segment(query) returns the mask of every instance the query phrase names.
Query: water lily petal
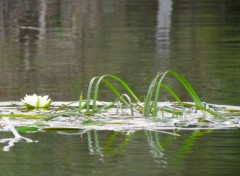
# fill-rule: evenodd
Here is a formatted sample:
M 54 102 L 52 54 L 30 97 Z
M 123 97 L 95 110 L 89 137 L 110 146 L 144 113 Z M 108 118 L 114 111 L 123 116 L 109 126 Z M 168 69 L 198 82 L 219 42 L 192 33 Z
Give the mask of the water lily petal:
M 48 96 L 47 95 L 45 96 L 39 96 L 40 103 L 39 104 L 40 107 L 44 106 L 47 102 L 48 104 Z
M 43 96 L 39 96 L 35 94 L 31 95 L 27 95 L 22 99 L 21 100 L 25 105 L 28 108 L 48 108 L 50 105 L 52 101 L 49 97 L 48 95 Z

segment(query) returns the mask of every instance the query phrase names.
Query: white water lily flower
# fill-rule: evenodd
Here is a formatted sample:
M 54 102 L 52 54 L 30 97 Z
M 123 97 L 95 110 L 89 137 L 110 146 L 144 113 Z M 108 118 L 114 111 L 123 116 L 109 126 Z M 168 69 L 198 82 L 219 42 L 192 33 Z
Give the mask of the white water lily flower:
M 28 108 L 48 108 L 50 105 L 52 101 L 49 97 L 48 95 L 43 96 L 39 96 L 35 94 L 31 95 L 26 95 L 23 100 L 22 98 L 21 100 L 25 105 Z

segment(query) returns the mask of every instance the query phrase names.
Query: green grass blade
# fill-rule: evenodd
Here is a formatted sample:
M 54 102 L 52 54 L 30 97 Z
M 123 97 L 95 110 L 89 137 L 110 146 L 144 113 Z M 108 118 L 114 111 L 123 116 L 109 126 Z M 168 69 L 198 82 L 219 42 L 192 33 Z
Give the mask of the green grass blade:
M 91 98 L 92 88 L 95 81 L 98 77 L 93 77 L 95 78 L 92 78 L 89 84 L 87 93 L 86 108 L 86 112 L 89 113 L 90 111 L 90 106 Z
M 158 110 L 157 103 L 158 105 L 159 100 L 160 90 L 163 80 L 168 73 L 168 71 L 167 71 L 163 73 L 160 78 L 157 85 L 155 94 L 155 98 L 153 102 L 153 109 L 152 116 L 155 117 L 156 117 Z
M 167 85 L 162 83 L 162 85 L 161 86 L 169 92 L 180 105 L 182 105 L 182 103 L 183 103 L 175 92 L 168 86 Z
M 23 114 L 0 114 L 0 118 L 4 117 L 13 118 L 18 118 L 19 117 L 27 119 L 40 119 L 44 117 L 44 116 L 39 114 L 37 115 Z
M 133 103 L 132 103 L 130 98 L 127 94 L 123 94 L 121 97 L 121 99 L 125 100 L 123 99 L 125 98 L 126 99 L 128 103 L 127 104 L 127 105 L 130 109 L 131 112 L 131 116 L 135 116 L 134 115 Z
M 181 75 L 171 70 L 169 70 L 165 72 L 159 75 L 159 74 L 154 78 L 149 87 L 144 104 L 144 111 L 143 113 L 145 117 L 147 117 L 151 115 L 154 117 L 156 117 L 159 109 L 158 109 L 157 105 L 159 101 L 160 92 L 160 88 L 162 87 L 168 91 L 176 100 L 178 102 L 181 104 L 183 103 L 181 101 L 175 92 L 171 89 L 167 85 L 163 84 L 163 79 L 169 74 L 171 75 L 179 81 L 179 82 L 184 88 L 195 103 L 197 107 L 201 107 L 202 111 L 204 111 L 204 108 L 201 101 L 199 97 L 189 82 Z M 153 101 L 152 102 L 152 97 L 154 92 L 155 92 L 155 96 Z
M 120 78 L 114 75 L 108 74 L 107 76 L 112 78 L 113 79 L 117 81 L 124 87 L 128 94 L 132 97 L 135 102 L 140 102 L 136 95 L 134 93 L 131 89 L 127 84 L 127 83 Z
M 156 86 L 156 82 L 160 75 L 158 74 L 152 81 L 148 89 L 146 97 L 144 102 L 144 106 L 143 113 L 144 117 L 149 117 L 151 112 L 151 101 L 155 86 Z
M 121 84 L 134 101 L 139 102 L 140 102 L 136 95 L 133 92 L 130 88 L 123 80 L 116 76 L 109 74 L 106 75 L 104 75 L 98 78 L 97 82 L 95 86 L 94 92 L 93 103 L 93 110 L 97 110 L 96 101 L 97 103 L 98 94 L 100 86 L 100 83 L 103 82 L 109 87 L 111 91 L 119 97 L 122 95 L 117 90 L 106 78 L 113 78 L 111 79 L 115 80 Z M 94 80 L 89 84 L 88 95 L 87 97 L 90 97 L 93 83 Z M 123 102 L 127 104 L 126 100 L 125 102 L 124 100 Z M 90 99 L 88 98 L 86 99 L 89 99 L 90 102 Z
M 183 76 L 178 73 L 175 72 L 171 70 L 169 70 L 168 73 L 173 75 L 184 87 L 190 96 L 198 106 L 203 106 L 201 101 L 199 97 L 191 85 Z
M 200 106 L 195 104 L 183 103 L 184 105 L 188 105 L 189 107 L 189 105 L 194 107 L 202 111 L 202 112 L 206 112 L 214 116 L 215 117 L 219 118 L 220 119 L 224 119 L 222 120 L 226 119 L 224 116 L 210 109 L 203 107 L 205 106 Z
M 83 98 L 82 91 L 79 98 L 79 110 L 80 112 L 83 106 L 82 105 Z
M 132 105 L 128 103 L 129 101 L 128 102 L 124 100 L 123 96 L 118 92 L 120 91 L 116 91 L 118 90 L 106 79 L 103 79 L 104 82 L 111 91 L 116 95 L 117 95 L 117 96 L 122 103 L 129 107 Z M 131 102 L 131 98 L 128 96 L 130 100 Z M 126 93 L 125 95 L 127 95 Z

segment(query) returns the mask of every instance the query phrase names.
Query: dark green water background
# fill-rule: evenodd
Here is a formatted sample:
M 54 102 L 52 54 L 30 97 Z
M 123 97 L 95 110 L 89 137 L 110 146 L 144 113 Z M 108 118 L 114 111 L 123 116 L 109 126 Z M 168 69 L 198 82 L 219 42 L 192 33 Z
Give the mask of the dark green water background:
M 240 1 L 232 0 L 117 0 L 0 0 L 0 101 L 20 100 L 26 94 L 36 93 L 41 95 L 48 94 L 55 101 L 66 101 L 77 100 L 81 91 L 85 94 L 89 82 L 92 77 L 108 73 L 116 75 L 124 79 L 138 96 L 145 94 L 150 83 L 157 73 L 171 69 L 184 75 L 191 83 L 203 101 L 220 104 L 240 105 Z M 158 143 L 157 148 L 164 148 L 156 150 L 146 138 L 146 132 L 138 132 L 125 144 L 121 144 L 126 136 L 118 134 L 118 138 L 114 142 L 114 146 L 106 147 L 112 132 L 97 132 L 99 136 L 99 147 L 89 147 L 87 135 L 66 136 L 56 133 L 48 133 L 26 134 L 31 138 L 40 141 L 33 144 L 19 143 L 9 152 L 0 152 L 1 161 L 0 170 L 1 175 L 128 175 L 236 175 L 239 170 L 240 163 L 239 142 L 239 130 L 220 130 L 202 135 L 194 142 L 190 141 L 187 149 L 183 147 L 184 141 L 188 139 L 192 132 L 180 132 L 181 136 L 171 141 L 167 144 Z M 169 79 L 168 84 L 176 89 L 183 100 L 191 101 L 174 79 Z M 101 100 L 110 101 L 112 97 L 106 89 L 101 91 Z M 158 133 L 160 141 L 172 136 Z M 167 95 L 163 95 L 162 100 L 166 100 Z M 4 137 L 11 134 L 0 134 Z
M 81 91 L 85 92 L 89 82 L 92 77 L 108 73 L 117 75 L 126 81 L 139 96 L 145 94 L 148 86 L 157 73 L 171 69 L 184 75 L 192 84 L 204 101 L 214 103 L 240 105 L 240 80 L 240 22 L 240 2 L 233 0 L 202 0 L 198 1 L 184 0 L 158 0 L 119 0 L 115 1 L 107 0 L 92 0 L 88 1 L 78 0 L 25 0 L 21 1 L 13 0 L 8 1 L 0 0 L 0 95 L 1 101 L 18 100 L 28 93 L 48 94 L 56 101 L 62 100 L 66 101 L 77 100 Z M 169 84 L 180 90 L 183 100 L 188 100 L 188 96 L 182 91 L 174 79 L 170 79 Z M 103 92 L 102 100 L 109 100 L 107 92 Z
M 152 175 L 176 175 L 183 176 L 190 175 L 203 176 L 239 175 L 240 153 L 240 149 L 239 130 L 218 130 L 212 131 L 208 130 L 203 132 L 195 131 L 184 131 L 178 132 L 182 136 L 176 137 L 171 135 L 158 132 L 140 131 L 128 135 L 109 131 L 88 132 L 82 135 L 66 135 L 53 132 L 47 133 L 40 133 L 26 134 L 24 135 L 40 142 L 32 144 L 20 143 L 16 144 L 9 152 L 0 152 L 1 159 L 0 162 L 1 175 L 14 176 L 39 175 L 44 176 L 49 175 L 98 175 L 107 176 L 115 175 L 119 176 L 126 175 L 133 176 L 143 175 L 141 176 Z M 9 137 L 9 134 L 1 134 L 1 137 Z

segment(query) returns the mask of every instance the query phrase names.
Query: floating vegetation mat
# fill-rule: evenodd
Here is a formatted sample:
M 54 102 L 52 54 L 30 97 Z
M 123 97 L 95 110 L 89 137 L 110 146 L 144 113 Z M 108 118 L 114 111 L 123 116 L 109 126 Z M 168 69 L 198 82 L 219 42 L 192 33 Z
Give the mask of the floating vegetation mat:
M 31 95 L 27 95 L 19 102 L 0 102 L 0 131 L 11 131 L 15 137 L 8 139 L 0 139 L 0 142 L 8 142 L 6 149 L 7 150 L 16 142 L 20 140 L 25 140 L 28 142 L 33 142 L 32 140 L 23 137 L 17 132 L 38 131 L 49 131 L 78 130 L 107 130 L 129 132 L 140 130 L 160 131 L 165 130 L 186 129 L 190 130 L 203 129 L 215 129 L 240 128 L 240 107 L 210 104 L 202 102 L 189 82 L 181 75 L 171 70 L 169 70 L 163 73 L 159 73 L 152 81 L 149 86 L 146 94 L 139 99 L 125 81 L 114 75 L 109 74 L 92 78 L 89 84 L 85 100 L 81 92 L 78 102 L 53 102 L 48 95 L 40 96 L 35 94 Z M 177 80 L 191 98 L 193 102 L 183 102 L 175 91 L 164 82 L 166 76 L 171 76 Z M 117 98 L 112 102 L 108 102 L 98 101 L 101 84 L 104 84 Z M 161 94 L 162 89 L 171 95 L 174 101 L 168 102 L 160 102 Z M 118 83 L 117 87 L 111 82 Z M 125 91 L 121 91 L 117 88 L 121 88 Z
M 159 111 L 156 117 L 144 117 L 136 109 L 139 107 L 132 107 L 132 109 L 116 104 L 112 105 L 112 102 L 99 102 L 98 100 L 97 104 L 99 108 L 111 105 L 111 107 L 103 111 L 89 115 L 87 113 L 79 112 L 79 102 L 54 102 L 49 110 L 41 109 L 35 109 L 27 111 L 21 102 L 0 102 L 0 131 L 10 131 L 9 126 L 4 119 L 7 118 L 14 128 L 19 131 L 38 131 L 53 130 L 57 131 L 62 130 L 102 130 L 125 131 L 148 130 L 154 131 L 158 130 L 185 129 L 189 130 L 200 129 L 215 129 L 236 128 L 240 128 L 240 107 L 223 105 L 208 104 L 204 103 L 209 109 L 223 116 L 223 118 L 217 118 L 213 115 L 195 108 L 194 103 L 184 103 L 184 110 L 182 110 L 182 106 L 175 102 L 158 102 L 158 108 L 162 110 Z

